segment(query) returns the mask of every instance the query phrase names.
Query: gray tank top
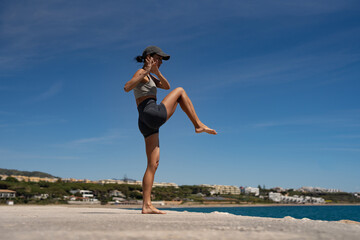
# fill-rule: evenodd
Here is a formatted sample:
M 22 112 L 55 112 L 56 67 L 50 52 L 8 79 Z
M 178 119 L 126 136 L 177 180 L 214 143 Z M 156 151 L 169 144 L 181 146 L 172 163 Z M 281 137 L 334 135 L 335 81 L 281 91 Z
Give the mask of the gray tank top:
M 156 97 L 157 92 L 157 88 L 155 83 L 153 79 L 150 74 L 148 75 L 149 81 L 150 82 L 144 83 L 140 82 L 133 90 L 134 90 L 135 99 L 137 99 L 140 97 L 144 96 L 155 95 Z

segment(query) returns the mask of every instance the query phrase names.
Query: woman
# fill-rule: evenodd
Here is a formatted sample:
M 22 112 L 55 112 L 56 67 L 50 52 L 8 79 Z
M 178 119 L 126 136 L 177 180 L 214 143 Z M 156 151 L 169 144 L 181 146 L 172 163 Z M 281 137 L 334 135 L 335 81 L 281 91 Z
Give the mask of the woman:
M 125 84 L 124 90 L 127 92 L 133 90 L 138 108 L 139 115 L 138 126 L 145 139 L 147 162 L 147 168 L 143 178 L 143 199 L 142 214 L 162 214 L 166 213 L 157 209 L 151 204 L 151 191 L 154 179 L 154 176 L 159 164 L 160 151 L 159 146 L 159 129 L 173 114 L 178 104 L 187 115 L 194 125 L 196 133 L 205 132 L 211 134 L 218 134 L 215 130 L 209 128 L 201 122 L 196 114 L 192 103 L 183 88 L 176 88 L 167 95 L 158 106 L 156 102 L 156 98 L 157 88 L 166 89 L 170 89 L 170 85 L 167 79 L 163 76 L 159 70 L 163 60 L 169 60 L 170 56 L 164 53 L 159 47 L 153 46 L 148 46 L 143 52 L 142 56 L 137 56 L 136 61 L 144 63 L 143 67 L 136 72 L 130 81 Z

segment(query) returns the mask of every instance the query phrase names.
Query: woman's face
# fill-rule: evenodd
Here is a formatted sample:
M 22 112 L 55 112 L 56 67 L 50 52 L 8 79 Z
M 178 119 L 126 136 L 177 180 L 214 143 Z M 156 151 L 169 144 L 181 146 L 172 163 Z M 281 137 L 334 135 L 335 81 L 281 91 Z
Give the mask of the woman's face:
M 153 58 L 156 62 L 158 68 L 160 68 L 160 67 L 162 63 L 162 57 L 156 54 L 155 55 L 154 53 Z

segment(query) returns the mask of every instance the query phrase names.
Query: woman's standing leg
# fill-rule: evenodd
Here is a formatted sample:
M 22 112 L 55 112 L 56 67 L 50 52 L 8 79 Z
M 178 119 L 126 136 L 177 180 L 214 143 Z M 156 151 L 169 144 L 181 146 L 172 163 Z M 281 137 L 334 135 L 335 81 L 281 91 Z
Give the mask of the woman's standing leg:
M 159 164 L 160 153 L 159 142 L 159 134 L 157 133 L 149 136 L 145 139 L 146 150 L 147 160 L 147 168 L 143 178 L 143 183 L 142 181 L 143 189 L 143 202 L 142 213 L 146 214 L 150 213 L 155 214 L 164 214 L 165 212 L 159 210 L 154 207 L 151 203 L 151 192 L 155 174 Z
M 190 99 L 183 88 L 180 87 L 175 89 L 171 92 L 164 98 L 162 102 L 165 106 L 167 111 L 167 120 L 172 116 L 175 111 L 178 104 L 179 103 L 182 109 L 187 115 L 192 122 L 195 128 L 196 133 L 206 132 L 210 134 L 217 134 L 216 130 L 211 129 L 201 122 L 198 117 L 196 113 L 192 103 Z

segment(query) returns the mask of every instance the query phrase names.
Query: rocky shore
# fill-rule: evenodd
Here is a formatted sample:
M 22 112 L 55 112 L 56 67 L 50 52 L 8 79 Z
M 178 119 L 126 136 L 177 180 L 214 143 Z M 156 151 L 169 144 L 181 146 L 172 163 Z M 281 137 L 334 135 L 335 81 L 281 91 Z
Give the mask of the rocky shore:
M 305 219 L 300 220 L 289 217 L 280 219 L 240 216 L 217 212 L 211 213 L 198 213 L 167 211 L 166 215 L 142 215 L 139 210 L 131 210 L 115 208 L 107 208 L 64 206 L 0 206 L 0 230 L 2 239 L 103 239 L 250 239 L 328 239 L 339 239 L 356 240 L 360 235 L 360 223 L 349 221 L 330 222 L 326 221 L 316 221 Z

